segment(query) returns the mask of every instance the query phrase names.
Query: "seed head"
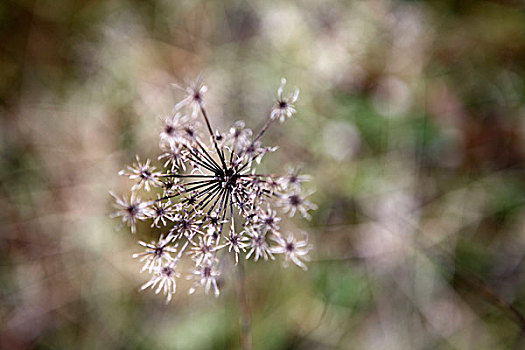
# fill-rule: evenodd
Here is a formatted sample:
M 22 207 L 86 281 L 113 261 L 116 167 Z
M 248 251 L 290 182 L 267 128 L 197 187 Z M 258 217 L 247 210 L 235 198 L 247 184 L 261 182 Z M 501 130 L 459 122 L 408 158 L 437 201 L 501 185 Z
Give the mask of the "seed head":
M 176 291 L 177 263 L 185 257 L 195 265 L 187 278 L 194 282 L 189 292 L 193 293 L 202 286 L 206 294 L 212 289 L 215 296 L 219 295 L 219 279 L 222 272 L 220 262 L 230 256 L 237 264 L 240 257 L 257 261 L 275 259 L 274 255 L 283 255 L 285 266 L 290 260 L 305 270 L 306 255 L 311 248 L 306 239 L 297 242 L 291 234 L 285 240 L 279 232 L 281 220 L 278 208 L 292 216 L 298 211 L 306 218 L 310 218 L 309 211 L 316 208 L 302 193 L 302 184 L 310 178 L 299 174 L 298 170 L 291 170 L 285 175 L 261 174 L 256 168 L 266 154 L 276 151 L 278 147 L 262 145 L 262 137 L 275 120 L 283 121 L 296 112 L 294 104 L 297 100 L 299 93 L 297 89 L 287 96 L 283 95 L 286 80 L 282 79 L 275 103 L 262 129 L 256 134 L 241 121 L 235 122 L 233 126 L 224 132 L 212 128 L 211 121 L 205 108 L 204 97 L 207 87 L 199 80 L 184 87 L 176 86 L 184 92 L 184 97 L 164 119 L 161 128 L 159 145 L 163 153 L 157 158 L 164 163 L 159 171 L 147 160 L 143 163 L 137 156 L 135 164 L 120 172 L 134 182 L 128 200 L 114 196 L 118 211 L 113 215 L 120 217 L 122 224 L 128 224 L 135 234 L 137 220 L 151 220 L 151 225 L 164 231 L 158 240 L 150 243 L 139 241 L 146 251 L 133 255 L 143 263 L 142 270 L 152 274 L 151 279 L 143 285 L 141 289 L 152 288 L 157 293 L 164 291 L 168 302 Z M 142 201 L 136 196 L 141 190 L 158 193 L 154 199 Z M 202 122 L 195 120 L 200 113 Z

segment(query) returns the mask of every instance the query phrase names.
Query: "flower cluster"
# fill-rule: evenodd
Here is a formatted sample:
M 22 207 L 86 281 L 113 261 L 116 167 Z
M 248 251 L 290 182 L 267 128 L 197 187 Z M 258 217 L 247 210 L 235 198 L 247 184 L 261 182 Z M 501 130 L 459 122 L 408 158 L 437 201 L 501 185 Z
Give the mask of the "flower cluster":
M 133 256 L 144 264 L 142 270 L 151 274 L 151 279 L 143 285 L 142 289 L 153 288 L 157 294 L 163 290 L 169 302 L 176 290 L 176 280 L 181 274 L 176 271 L 177 263 L 185 256 L 192 261 L 194 268 L 186 277 L 194 283 L 188 292 L 193 293 L 201 286 L 207 294 L 211 289 L 215 295 L 219 295 L 218 280 L 221 272 L 219 262 L 228 255 L 238 264 L 240 258 L 259 260 L 274 259 L 275 255 L 283 255 L 285 267 L 291 261 L 306 270 L 304 262 L 311 247 L 305 233 L 299 240 L 291 233 L 284 235 L 279 228 L 281 220 L 274 205 L 290 216 L 299 213 L 309 220 L 309 210 L 315 209 L 315 205 L 308 201 L 301 190 L 301 183 L 308 180 L 308 176 L 301 176 L 295 169 L 282 176 L 257 173 L 255 168 L 266 154 L 276 151 L 277 147 L 263 146 L 261 139 L 271 124 L 277 121 L 283 122 L 296 112 L 294 105 L 300 93 L 297 89 L 287 97 L 282 95 L 287 80 L 282 79 L 275 103 L 264 126 L 256 135 L 240 120 L 225 132 L 213 130 L 204 103 L 204 94 L 208 88 L 199 80 L 180 88 L 186 95 L 175 107 L 172 113 L 165 118 L 160 136 L 160 147 L 163 153 L 157 158 L 164 163 L 161 171 L 152 166 L 150 160 L 143 161 L 137 156 L 136 163 L 119 172 L 135 182 L 128 198 L 120 198 L 114 195 L 118 210 L 114 214 L 135 233 L 137 221 L 150 220 L 152 226 L 165 229 L 165 233 L 156 241 L 138 243 L 146 250 Z M 154 199 L 140 200 L 138 192 L 155 192 Z M 201 115 L 203 123 L 198 121 Z

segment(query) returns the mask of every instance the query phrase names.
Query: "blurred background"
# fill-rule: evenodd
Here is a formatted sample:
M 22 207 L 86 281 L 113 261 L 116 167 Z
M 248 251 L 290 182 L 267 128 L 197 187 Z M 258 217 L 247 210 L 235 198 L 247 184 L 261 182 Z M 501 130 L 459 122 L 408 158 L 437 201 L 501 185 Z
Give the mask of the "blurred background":
M 248 263 L 246 269 L 254 349 L 524 349 L 525 276 L 523 272 L 525 245 L 525 13 L 521 1 L 407 1 L 393 0 L 263 1 L 115 0 L 111 1 L 5 0 L 0 3 L 0 335 L 1 349 L 239 349 L 239 308 L 232 281 L 225 277 L 220 298 L 200 295 L 188 297 L 184 281 L 171 304 L 150 292 L 137 291 L 147 278 L 131 255 L 140 250 L 136 240 L 157 237 L 145 224 L 134 237 L 109 217 L 113 204 L 108 192 L 125 193 L 130 184 L 116 173 L 133 161 L 135 154 L 156 159 L 161 119 L 181 97 L 170 85 L 201 74 L 208 85 L 207 104 L 213 125 L 224 130 L 241 118 L 254 130 L 263 125 L 281 78 L 302 89 L 295 117 L 268 132 L 264 142 L 281 148 L 264 160 L 263 170 L 285 173 L 287 164 L 297 165 L 314 179 L 307 184 L 318 207 L 311 221 L 285 220 L 287 229 L 308 231 L 314 245 L 307 273 L 294 266 L 284 269 L 280 263 Z

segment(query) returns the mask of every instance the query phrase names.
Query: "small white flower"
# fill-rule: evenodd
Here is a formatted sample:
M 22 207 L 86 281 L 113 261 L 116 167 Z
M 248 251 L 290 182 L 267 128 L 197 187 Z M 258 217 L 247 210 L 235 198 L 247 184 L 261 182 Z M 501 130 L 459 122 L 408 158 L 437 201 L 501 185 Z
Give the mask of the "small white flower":
M 212 236 L 198 236 L 198 242 L 191 241 L 192 246 L 190 254 L 195 262 L 196 265 L 200 265 L 212 259 L 215 251 L 218 250 L 214 243 Z
M 284 262 L 284 266 L 287 267 L 290 260 L 298 266 L 307 271 L 307 266 L 299 259 L 308 260 L 307 253 L 313 248 L 308 243 L 306 235 L 304 240 L 300 241 L 296 241 L 292 233 L 289 233 L 287 240 L 282 235 L 278 234 L 275 235 L 271 238 L 279 245 L 272 247 L 271 251 L 276 254 L 284 254 L 285 259 Z
M 151 241 L 151 243 L 147 243 L 143 241 L 139 241 L 139 244 L 146 248 L 145 252 L 133 254 L 133 258 L 140 258 L 139 261 L 144 263 L 141 272 L 147 270 L 150 274 L 155 270 L 159 270 L 163 263 L 167 263 L 172 261 L 171 253 L 176 253 L 177 244 L 173 245 L 169 245 L 171 240 L 165 239 L 164 240 L 162 235 L 161 235 L 158 241 L 159 242 Z
M 121 199 L 114 194 L 110 192 L 111 196 L 113 196 L 116 202 L 114 206 L 118 211 L 112 214 L 111 217 L 121 217 L 122 224 L 127 224 L 130 226 L 132 234 L 136 232 L 136 224 L 137 220 L 143 220 L 147 218 L 146 214 L 147 210 L 148 203 L 144 202 L 141 202 L 139 198 L 137 198 L 135 192 L 131 192 L 131 194 L 128 201 L 124 198 Z
M 162 201 L 162 199 L 159 195 L 159 197 L 155 202 L 151 208 L 147 211 L 147 216 L 153 218 L 153 222 L 151 227 L 160 227 L 159 225 L 161 222 L 163 226 L 166 226 L 166 220 L 172 221 L 174 220 L 174 216 L 176 212 L 176 206 L 170 201 Z
M 299 90 L 296 88 L 293 93 L 283 97 L 283 91 L 286 84 L 286 78 L 281 78 L 281 84 L 277 92 L 277 99 L 273 107 L 270 117 L 271 119 L 275 119 L 279 118 L 280 122 L 284 122 L 287 117 L 291 117 L 296 111 L 294 104 L 297 100 L 299 95 Z
M 302 197 L 298 192 L 294 191 L 283 196 L 280 199 L 280 205 L 284 207 L 285 212 L 289 214 L 290 217 L 294 216 L 297 211 L 300 212 L 303 217 L 309 220 L 311 216 L 308 212 L 308 210 L 314 210 L 318 207 L 316 205 L 305 199 L 308 195 Z
M 175 105 L 174 109 L 179 110 L 187 105 L 191 110 L 191 115 L 194 119 L 197 115 L 201 106 L 204 105 L 204 101 L 203 97 L 207 90 L 207 86 L 203 84 L 203 82 L 199 76 L 195 81 L 191 82 L 186 81 L 186 86 L 182 86 L 175 84 L 171 84 L 174 86 L 183 91 L 186 95 L 180 102 Z
M 287 176 L 280 177 L 278 180 L 279 183 L 283 189 L 300 190 L 302 182 L 311 181 L 311 177 L 307 175 L 300 175 L 298 169 L 290 168 L 288 172 Z
M 233 151 L 238 152 L 251 144 L 252 130 L 245 127 L 245 123 L 242 121 L 236 121 L 230 129 L 229 133 L 226 135 L 225 144 L 231 147 Z
M 247 145 L 241 150 L 240 155 L 237 159 L 236 162 L 240 163 L 245 161 L 251 163 L 254 159 L 258 165 L 266 153 L 275 152 L 278 148 L 277 146 L 273 147 L 262 147 L 260 141 L 255 141 L 257 142 L 252 142 Z
M 266 234 L 258 230 L 252 229 L 248 230 L 248 232 L 250 235 L 249 251 L 246 257 L 248 260 L 254 254 L 254 260 L 257 261 L 262 257 L 264 260 L 268 260 L 268 258 L 274 259 L 274 258 L 266 240 Z
M 210 289 L 213 288 L 214 294 L 217 298 L 220 293 L 217 282 L 217 278 L 220 274 L 216 265 L 216 261 L 207 261 L 203 264 L 199 265 L 198 264 L 192 274 L 187 277 L 188 280 L 194 280 L 194 284 L 189 290 L 189 294 L 193 294 L 198 288 L 203 286 L 205 290 L 205 294 L 208 294 Z
M 190 240 L 194 237 L 195 234 L 204 234 L 200 229 L 201 225 L 201 221 L 197 219 L 197 214 L 190 214 L 185 211 L 182 213 L 176 214 L 173 220 L 174 224 L 168 236 L 171 239 L 175 240 L 175 241 L 180 239 L 184 236 Z
M 158 294 L 162 289 L 166 295 L 166 302 L 171 301 L 172 297 L 176 292 L 176 278 L 180 277 L 179 273 L 175 271 L 175 262 L 169 262 L 162 266 L 158 269 L 154 271 L 154 275 L 152 276 L 150 280 L 141 286 L 141 290 L 146 290 L 144 289 L 150 288 L 154 289 L 156 287 L 155 293 Z
M 163 154 L 158 157 L 158 160 L 165 159 L 164 168 L 170 166 L 172 172 L 173 172 L 180 168 L 186 170 L 185 162 L 187 162 L 189 153 L 186 149 L 179 144 L 168 143 L 166 148 L 168 149 Z
M 238 263 L 238 258 L 241 251 L 245 252 L 248 246 L 247 241 L 249 239 L 241 234 L 236 233 L 233 220 L 232 223 L 229 236 L 226 239 L 226 243 L 220 247 L 228 246 L 228 252 L 234 252 L 236 264 Z
M 139 156 L 137 154 L 136 159 L 136 163 L 131 166 L 127 166 L 129 173 L 124 170 L 119 171 L 119 175 L 128 177 L 132 180 L 140 180 L 132 188 L 132 190 L 139 190 L 143 186 L 146 191 L 150 191 L 150 186 L 155 187 L 163 185 L 159 178 L 160 173 L 155 171 L 155 167 L 151 166 L 149 158 L 145 163 L 141 163 Z
M 185 192 L 185 190 L 184 185 L 180 183 L 179 179 L 175 178 L 166 178 L 163 182 L 163 197 L 173 197 L 181 193 Z M 180 203 L 178 203 L 174 205 L 176 211 L 180 210 Z
M 177 113 L 175 115 L 166 117 L 164 121 L 164 126 L 160 136 L 160 145 L 163 146 L 167 143 L 170 147 L 185 146 L 189 146 L 195 143 L 198 138 L 198 131 L 199 123 L 191 120 L 188 116 Z
M 221 218 L 220 213 L 218 210 L 214 210 L 212 211 L 206 215 L 205 220 L 208 224 L 207 223 L 208 229 L 208 234 L 217 238 L 216 235 L 220 233 L 219 231 L 223 224 L 227 223 L 228 221 Z
M 260 211 L 260 212 L 257 216 L 257 223 L 261 228 L 263 230 L 279 231 L 279 223 L 281 219 L 280 218 L 276 216 L 276 211 L 271 209 L 268 205 L 266 211 Z
M 279 181 L 280 178 L 275 178 L 271 176 L 268 176 L 265 182 L 266 188 L 272 196 L 273 195 L 280 190 L 285 190 L 281 188 L 281 185 Z

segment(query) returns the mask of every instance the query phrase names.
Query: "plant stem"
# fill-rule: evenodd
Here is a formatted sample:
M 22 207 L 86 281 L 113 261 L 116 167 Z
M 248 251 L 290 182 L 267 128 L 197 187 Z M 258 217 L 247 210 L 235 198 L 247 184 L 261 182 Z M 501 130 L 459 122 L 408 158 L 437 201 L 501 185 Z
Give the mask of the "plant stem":
M 255 138 L 252 143 L 253 144 L 259 140 L 263 135 L 272 123 L 275 120 L 270 117 L 269 117 L 265 125 L 264 126 Z
M 245 282 L 245 278 L 244 263 L 241 259 L 238 264 L 238 275 L 239 279 L 238 294 L 238 298 L 240 306 L 240 323 L 241 331 L 240 335 L 241 347 L 243 350 L 247 350 L 251 349 L 252 342 L 251 329 L 251 322 L 250 311 L 247 297 L 246 293 Z
M 224 170 L 227 169 L 223 153 L 221 151 L 218 146 L 215 135 L 214 134 L 206 111 L 202 103 L 203 102 L 199 103 L 200 109 L 201 112 L 205 120 L 207 128 L 216 150 L 217 154 L 219 157 L 223 166 Z

